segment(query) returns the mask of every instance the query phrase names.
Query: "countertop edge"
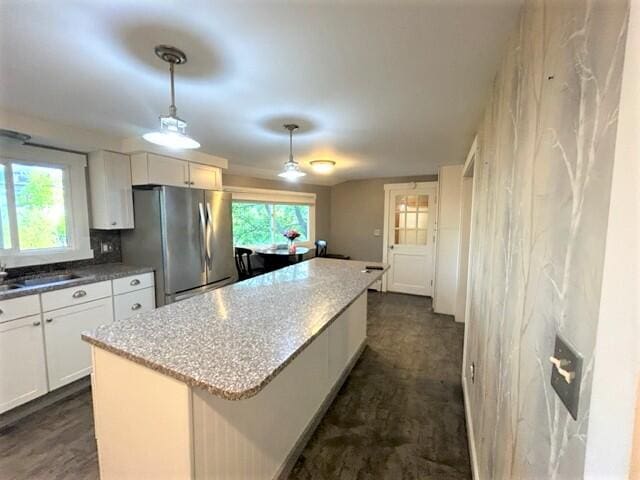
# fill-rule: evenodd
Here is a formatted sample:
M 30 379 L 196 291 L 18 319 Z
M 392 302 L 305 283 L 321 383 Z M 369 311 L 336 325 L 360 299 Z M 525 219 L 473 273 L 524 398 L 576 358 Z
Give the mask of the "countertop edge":
M 130 276 L 153 272 L 155 270 L 151 267 L 135 266 L 118 263 L 116 264 L 100 264 L 93 266 L 64 270 L 65 273 L 71 273 L 80 275 L 84 272 L 95 270 L 95 272 L 86 274 L 80 278 L 74 279 L 64 282 L 53 284 L 22 288 L 0 292 L 0 301 L 23 297 L 31 295 L 35 295 L 67 288 L 71 288 L 97 282 L 113 280 Z M 102 273 L 99 271 L 100 267 L 112 268 L 113 265 L 118 265 L 129 270 L 117 272 L 106 272 Z
M 234 401 L 248 399 L 256 395 L 261 391 L 287 366 L 296 358 L 346 310 L 364 293 L 390 269 L 386 265 L 383 270 L 370 270 L 377 273 L 372 279 L 345 307 L 340 310 L 316 332 L 258 384 L 242 391 L 230 392 L 189 376 L 140 356 L 109 345 L 90 336 L 83 332 L 80 337 L 88 343 L 96 347 L 117 355 L 158 372 L 174 378 L 196 388 L 202 388 L 211 394 L 227 400 Z

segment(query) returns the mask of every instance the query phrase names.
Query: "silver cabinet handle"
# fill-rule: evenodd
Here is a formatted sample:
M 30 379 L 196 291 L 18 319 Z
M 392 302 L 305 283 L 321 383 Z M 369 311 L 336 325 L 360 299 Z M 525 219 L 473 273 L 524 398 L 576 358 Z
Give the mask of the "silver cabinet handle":
M 72 295 L 73 298 L 79 298 L 83 297 L 87 295 L 86 291 L 82 290 L 75 291 Z
M 51 323 L 53 322 L 53 318 L 48 318 L 46 319 L 45 320 L 46 323 Z
M 134 279 L 130 281 L 130 285 L 133 286 L 139 285 L 141 283 L 139 279 Z
M 135 303 L 131 306 L 131 310 L 137 310 L 141 308 L 143 306 L 139 303 Z
M 1 308 L 0 311 L 0 315 L 4 313 L 4 312 Z
M 34 327 L 35 325 L 36 327 L 41 325 L 41 322 L 39 321 L 35 321 L 32 323 Z

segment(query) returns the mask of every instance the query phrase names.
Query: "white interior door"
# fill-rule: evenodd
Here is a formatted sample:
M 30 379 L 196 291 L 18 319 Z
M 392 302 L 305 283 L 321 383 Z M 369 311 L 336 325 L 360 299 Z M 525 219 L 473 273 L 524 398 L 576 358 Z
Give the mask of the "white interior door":
M 433 260 L 434 250 L 433 245 L 436 208 L 436 188 L 432 185 L 403 190 L 388 190 L 389 204 L 386 233 L 387 237 L 387 261 L 390 265 L 390 269 L 387 275 L 387 290 L 397 292 L 428 296 L 433 296 Z

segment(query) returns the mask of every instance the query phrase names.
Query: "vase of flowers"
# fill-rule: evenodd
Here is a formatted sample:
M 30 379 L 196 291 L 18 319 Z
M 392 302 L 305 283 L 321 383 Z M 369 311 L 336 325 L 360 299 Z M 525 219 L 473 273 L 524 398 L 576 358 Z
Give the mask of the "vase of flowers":
M 296 248 L 295 241 L 299 236 L 300 238 L 300 233 L 294 229 L 288 229 L 290 230 L 286 230 L 283 234 L 285 238 L 287 238 L 289 244 L 288 249 L 288 250 L 290 254 L 295 254 L 296 252 Z

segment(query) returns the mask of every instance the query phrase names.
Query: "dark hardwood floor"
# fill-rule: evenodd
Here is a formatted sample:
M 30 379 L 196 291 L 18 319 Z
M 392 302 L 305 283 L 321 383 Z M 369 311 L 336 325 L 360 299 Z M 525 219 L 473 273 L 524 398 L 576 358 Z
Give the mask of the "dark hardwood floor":
M 463 328 L 449 317 L 430 313 L 430 299 L 405 295 L 369 293 L 369 317 L 368 346 L 302 454 L 291 475 L 291 479 L 361 479 L 469 479 L 470 473 L 460 376 L 462 353 Z M 0 433 L 0 480 L 21 480 L 98 479 L 98 473 L 90 393 L 85 392 L 34 414 Z

